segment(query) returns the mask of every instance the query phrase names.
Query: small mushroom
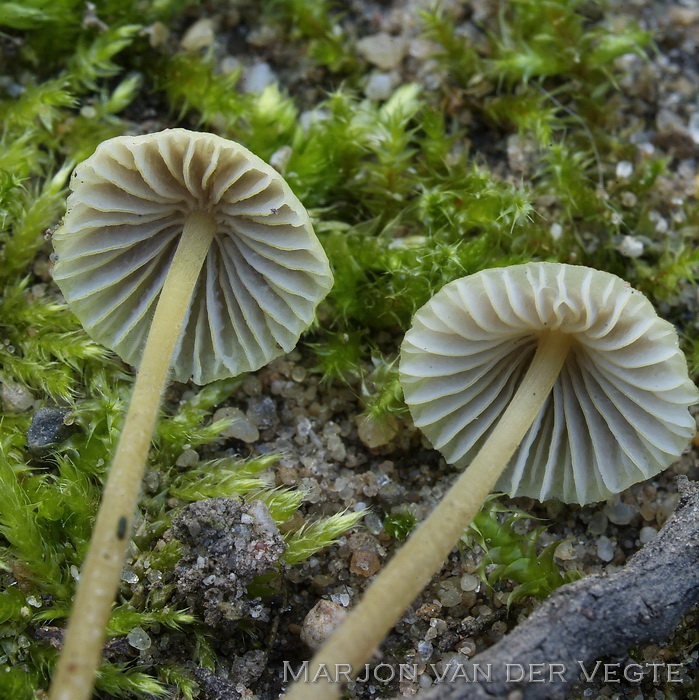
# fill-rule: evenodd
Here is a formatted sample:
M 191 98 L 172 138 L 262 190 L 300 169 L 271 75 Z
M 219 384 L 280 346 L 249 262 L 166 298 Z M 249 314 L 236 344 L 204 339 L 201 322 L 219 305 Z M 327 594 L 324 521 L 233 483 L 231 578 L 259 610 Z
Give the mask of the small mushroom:
M 313 660 L 310 672 L 344 662 L 358 670 L 449 554 L 495 485 L 513 495 L 587 503 L 600 500 L 662 470 L 679 456 L 695 432 L 695 421 L 687 409 L 699 399 L 699 392 L 690 380 L 674 327 L 658 317 L 649 301 L 617 276 L 583 267 L 552 263 L 533 263 L 489 270 L 449 283 L 417 312 L 401 348 L 400 375 L 406 401 L 416 423 L 449 463 L 468 466 L 440 503 L 370 586 L 361 602 Z M 327 688 L 295 687 L 288 698 L 331 697 Z
M 313 318 L 315 309 L 333 283 L 327 258 L 313 232 L 308 214 L 279 174 L 242 146 L 214 135 L 174 129 L 150 135 L 117 137 L 103 143 L 74 171 L 64 224 L 54 237 L 57 260 L 53 274 L 67 301 L 92 337 L 116 351 L 124 360 L 139 367 L 130 404 L 83 569 L 50 697 L 54 700 L 89 699 L 105 629 L 116 590 L 158 408 L 168 377 L 200 384 L 259 368 L 294 346 Z
M 697 402 L 698 390 L 690 380 L 674 327 L 658 317 L 647 298 L 616 276 L 589 268 L 551 263 L 534 263 L 488 270 L 450 283 L 417 313 L 401 351 L 401 381 L 414 421 L 450 464 L 465 468 L 477 455 L 521 383 L 537 349 L 545 338 L 559 338 L 562 366 L 551 389 L 546 389 L 541 409 L 531 408 L 537 416 L 495 487 L 512 495 L 582 504 L 603 500 L 639 481 L 650 478 L 676 460 L 695 433 L 695 422 L 687 407 Z

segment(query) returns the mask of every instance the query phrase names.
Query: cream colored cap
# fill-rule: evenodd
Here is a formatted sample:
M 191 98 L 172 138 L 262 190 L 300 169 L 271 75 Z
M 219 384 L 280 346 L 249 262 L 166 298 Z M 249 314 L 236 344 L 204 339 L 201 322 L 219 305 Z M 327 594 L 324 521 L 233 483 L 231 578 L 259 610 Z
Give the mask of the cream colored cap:
M 401 347 L 400 374 L 405 396 L 415 422 L 448 462 L 464 468 L 469 464 L 507 406 L 532 359 L 540 332 L 548 329 L 573 335 L 573 344 L 551 394 L 497 484 L 498 491 L 545 500 L 551 498 L 582 504 L 601 500 L 657 473 L 677 459 L 696 432 L 695 421 L 687 409 L 699 399 L 699 391 L 691 381 L 674 326 L 658 317 L 649 301 L 623 280 L 611 274 L 584 267 L 553 263 L 532 263 L 488 270 L 449 283 L 418 311 Z
M 138 365 L 155 306 L 178 242 L 186 215 L 197 208 L 211 213 L 219 227 L 193 294 L 180 343 L 173 359 L 173 379 L 201 384 L 261 367 L 280 354 L 290 351 L 313 319 L 315 308 L 333 285 L 327 257 L 313 231 L 308 214 L 281 176 L 272 168 L 239 144 L 211 134 L 172 129 L 149 135 L 116 137 L 101 144 L 93 155 L 74 169 L 65 221 L 53 238 L 57 259 L 53 276 L 71 307 L 93 338 L 110 348 L 129 364 Z

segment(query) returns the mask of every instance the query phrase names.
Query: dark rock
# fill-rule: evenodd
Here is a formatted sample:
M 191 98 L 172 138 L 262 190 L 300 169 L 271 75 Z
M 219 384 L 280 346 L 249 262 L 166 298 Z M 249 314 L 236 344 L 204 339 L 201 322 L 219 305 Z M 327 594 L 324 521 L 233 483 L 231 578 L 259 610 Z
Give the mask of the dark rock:
M 239 700 L 241 697 L 240 693 L 235 689 L 235 685 L 230 681 L 224 678 L 217 676 L 210 670 L 202 667 L 195 670 L 194 675 L 200 691 L 198 696 L 199 700 Z
M 279 424 L 279 416 L 278 416 L 275 402 L 270 397 L 252 397 L 248 399 L 248 405 L 247 416 L 250 421 L 259 428 L 263 429 L 273 427 Z
M 29 428 L 27 432 L 27 449 L 33 455 L 39 457 L 45 456 L 54 447 L 65 440 L 77 429 L 73 425 L 66 424 L 65 420 L 70 412 L 67 408 L 40 408 L 35 411 Z
M 175 569 L 175 580 L 178 592 L 195 611 L 202 614 L 207 625 L 216 626 L 251 617 L 260 620 L 267 616 L 259 600 L 248 596 L 247 587 L 255 577 L 274 570 L 284 548 L 283 540 L 265 504 L 260 501 L 245 502 L 234 498 L 215 498 L 203 500 L 185 507 L 174 520 L 171 535 L 183 543 L 183 555 Z

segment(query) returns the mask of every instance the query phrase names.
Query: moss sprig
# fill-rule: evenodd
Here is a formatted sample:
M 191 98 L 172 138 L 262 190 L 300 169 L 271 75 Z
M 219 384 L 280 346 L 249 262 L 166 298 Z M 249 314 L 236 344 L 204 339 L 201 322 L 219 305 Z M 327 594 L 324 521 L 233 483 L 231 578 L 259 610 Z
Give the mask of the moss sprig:
M 519 524 L 532 517 L 525 512 L 515 508 L 505 506 L 496 500 L 497 494 L 490 497 L 462 538 L 462 542 L 471 549 L 477 545 L 483 553 L 478 562 L 478 574 L 491 589 L 509 580 L 517 584 L 508 597 L 507 604 L 512 605 L 525 596 L 545 598 L 554 590 L 564 584 L 582 578 L 578 571 L 561 572 L 554 560 L 555 551 L 561 542 L 556 541 L 542 547 L 539 543 L 540 536 L 547 530 L 545 524 L 523 532 Z

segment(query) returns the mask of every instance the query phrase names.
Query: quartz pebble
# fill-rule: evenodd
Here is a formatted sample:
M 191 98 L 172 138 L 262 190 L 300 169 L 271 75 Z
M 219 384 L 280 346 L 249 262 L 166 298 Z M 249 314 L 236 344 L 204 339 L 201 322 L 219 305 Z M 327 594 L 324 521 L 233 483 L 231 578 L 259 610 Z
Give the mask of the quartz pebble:
M 453 607 L 461 603 L 462 595 L 462 591 L 459 578 L 453 577 L 442 582 L 438 591 L 438 597 L 441 604 L 446 608 Z
M 460 587 L 462 591 L 476 591 L 479 587 L 480 583 L 480 579 L 476 576 L 472 574 L 463 574 L 460 579 Z
M 570 541 L 563 541 L 558 546 L 555 551 L 555 557 L 562 561 L 566 561 L 575 559 L 576 557 L 573 543 Z
M 325 600 L 320 600 L 308 613 L 303 622 L 300 636 L 303 642 L 312 649 L 318 649 L 325 641 L 346 616 L 346 611 L 342 605 L 336 602 Z
M 617 164 L 615 169 L 617 178 L 624 179 L 628 179 L 632 175 L 633 171 L 633 164 L 628 161 L 619 161 Z
M 188 468 L 193 467 L 197 465 L 200 459 L 199 454 L 195 450 L 191 449 L 187 449 L 182 452 L 179 456 L 176 461 L 176 466 L 183 468 Z
M 269 164 L 279 172 L 283 173 L 293 153 L 292 147 L 284 145 L 272 154 L 269 159 Z
M 379 447 L 388 443 L 397 433 L 397 428 L 394 423 L 390 419 L 378 420 L 369 415 L 360 415 L 356 419 L 359 438 L 366 447 L 373 448 Z
M 152 642 L 150 636 L 140 627 L 134 627 L 127 635 L 127 640 L 130 645 L 140 651 L 144 651 L 150 648 Z
M 391 70 L 398 67 L 406 54 L 407 48 L 407 42 L 403 37 L 397 36 L 393 36 L 382 32 L 377 34 L 360 39 L 357 43 L 357 50 L 367 61 L 383 70 Z
M 269 397 L 253 397 L 248 400 L 247 416 L 254 425 L 259 428 L 268 428 L 276 426 L 279 422 L 275 401 Z
M 242 92 L 250 94 L 260 93 L 267 87 L 277 81 L 277 77 L 270 65 L 266 62 L 259 62 L 245 68 L 241 80 L 241 88 Z
M 642 256 L 644 252 L 644 243 L 636 237 L 629 235 L 624 235 L 618 247 L 619 252 L 625 257 L 632 258 L 636 258 Z
M 350 563 L 350 571 L 353 573 L 358 574 L 367 578 L 374 575 L 380 568 L 380 561 L 374 553 L 367 551 L 357 551 L 352 554 L 352 557 Z
M 699 111 L 692 113 L 689 119 L 688 126 L 688 130 L 691 137 L 695 144 L 699 145 Z
M 637 508 L 625 503 L 617 503 L 619 504 L 607 505 L 604 510 L 608 518 L 613 524 L 620 525 L 627 525 L 631 522 L 638 512 Z
M 597 541 L 597 554 L 600 559 L 605 562 L 611 562 L 614 557 L 614 546 L 611 540 L 605 536 L 601 536 Z
M 215 39 L 214 24 L 212 20 L 207 18 L 202 18 L 189 27 L 182 38 L 180 45 L 183 50 L 190 52 L 195 52 L 201 49 L 207 48 L 212 45 Z
M 27 388 L 20 384 L 9 381 L 5 381 L 1 383 L 0 391 L 0 395 L 2 402 L 2 410 L 6 413 L 20 413 L 25 411 L 32 407 L 35 399 L 33 395 Z
M 431 642 L 427 641 L 420 641 L 417 646 L 417 654 L 419 659 L 423 661 L 428 661 L 433 653 L 433 646 Z
M 592 516 L 588 525 L 588 531 L 593 535 L 601 535 L 606 531 L 608 524 L 608 519 L 606 515 L 603 511 L 598 511 Z
M 386 100 L 391 94 L 393 86 L 393 81 L 390 74 L 384 73 L 380 73 L 378 72 L 371 75 L 364 90 L 366 97 L 372 100 Z
M 130 566 L 123 566 L 121 574 L 121 580 L 129 584 L 137 584 L 140 580 L 138 576 Z
M 656 537 L 657 533 L 656 529 L 650 526 L 642 527 L 639 533 L 639 540 L 642 544 L 646 544 Z
M 213 417 L 214 421 L 223 420 L 230 420 L 232 424 L 220 433 L 222 437 L 237 439 L 247 443 L 251 443 L 259 440 L 259 432 L 257 428 L 240 409 L 233 407 L 224 407 L 216 411 Z

